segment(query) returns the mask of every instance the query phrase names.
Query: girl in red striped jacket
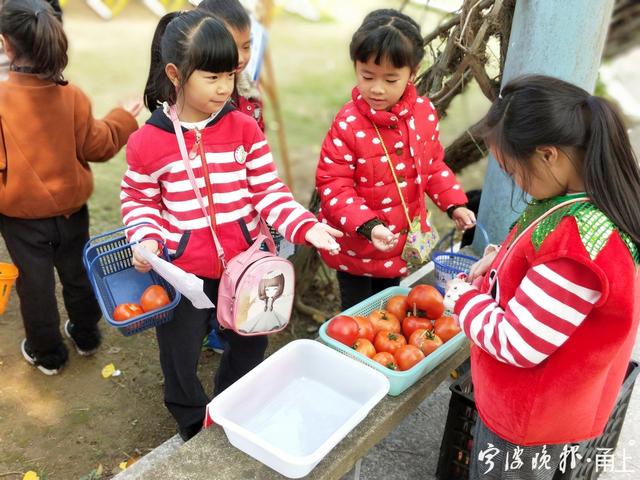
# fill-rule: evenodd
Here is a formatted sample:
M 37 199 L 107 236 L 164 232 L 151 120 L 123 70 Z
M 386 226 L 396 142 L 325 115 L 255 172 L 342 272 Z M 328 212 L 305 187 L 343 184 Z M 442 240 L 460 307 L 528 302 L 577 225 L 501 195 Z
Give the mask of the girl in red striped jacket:
M 239 54 L 233 38 L 221 22 L 199 11 L 190 11 L 173 18 L 166 26 L 158 51 L 152 53 L 152 64 L 146 91 L 176 106 L 188 149 L 193 154 L 192 165 L 200 191 L 227 258 L 231 258 L 249 247 L 258 233 L 261 218 L 273 226 L 285 237 L 295 243 L 309 243 L 321 249 L 339 249 L 333 236 L 341 236 L 340 232 L 318 222 L 315 217 L 294 200 L 289 190 L 278 177 L 266 140 L 255 120 L 233 108 L 228 101 L 233 90 Z M 122 217 L 126 225 L 147 221 L 144 226 L 129 229 L 130 238 L 154 253 L 159 251 L 159 241 L 166 245 L 176 265 L 204 279 L 205 293 L 216 303 L 221 267 L 209 228 L 185 169 L 171 121 L 164 108 L 157 108 L 145 125 L 130 137 L 127 147 L 127 169 L 121 187 Z M 209 328 L 210 311 L 197 309 L 184 297 L 176 308 L 174 320 L 156 329 L 164 380 L 164 403 L 177 421 L 181 437 L 186 440 L 200 431 L 209 399 L 197 377 L 197 367 L 202 341 Z M 226 347 L 215 378 L 215 394 L 219 393 L 262 361 L 267 344 L 266 336 L 244 337 L 226 330 Z M 141 271 L 147 271 L 150 266 L 134 253 L 134 266 Z
M 471 479 L 515 478 L 551 479 L 561 459 L 571 450 L 571 444 L 600 435 L 610 415 L 626 371 L 638 328 L 638 243 L 640 239 L 640 213 L 637 208 L 640 185 L 640 172 L 621 118 L 608 102 L 562 80 L 532 75 L 515 80 L 506 85 L 486 116 L 486 142 L 503 170 L 513 177 L 516 184 L 533 198 L 499 249 L 494 249 L 472 269 L 470 279 L 480 287 L 459 281 L 450 282 L 445 300 L 458 316 L 461 326 L 472 343 L 472 375 L 479 418 L 473 447 Z M 546 453 L 550 461 L 543 469 L 541 461 Z

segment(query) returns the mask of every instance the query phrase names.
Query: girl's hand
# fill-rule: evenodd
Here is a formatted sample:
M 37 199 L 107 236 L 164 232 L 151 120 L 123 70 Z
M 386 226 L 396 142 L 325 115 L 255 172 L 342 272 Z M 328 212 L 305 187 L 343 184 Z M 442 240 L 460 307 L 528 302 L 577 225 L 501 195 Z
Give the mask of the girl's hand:
M 445 294 L 443 303 L 446 310 L 450 312 L 453 312 L 456 303 L 461 296 L 468 291 L 474 288 L 465 281 L 459 278 L 455 278 L 447 282 L 445 289 Z
M 138 271 L 142 273 L 146 273 L 151 269 L 151 265 L 145 260 L 140 256 L 137 253 L 135 249 L 133 249 L 133 256 L 132 261 L 134 268 Z M 159 243 L 155 240 L 143 240 L 139 245 L 157 256 L 159 253 Z
M 332 255 L 336 255 L 340 250 L 340 245 L 336 242 L 335 238 L 339 238 L 344 235 L 344 233 L 318 221 L 313 227 L 308 230 L 305 236 L 305 240 L 317 248 L 327 250 Z
M 452 213 L 452 217 L 458 230 L 466 230 L 475 226 L 476 220 L 474 212 L 470 210 L 465 207 L 457 207 Z
M 488 245 L 485 251 L 485 255 L 479 260 L 471 266 L 467 281 L 472 284 L 477 278 L 484 276 L 489 269 L 495 258 L 499 250 L 498 246 L 492 245 Z
M 120 101 L 119 104 L 122 108 L 130 113 L 133 117 L 137 117 L 137 115 L 141 112 L 143 105 L 142 95 L 136 95 L 136 96 L 126 99 Z
M 397 245 L 400 233 L 394 235 L 385 225 L 380 224 L 374 227 L 371 232 L 371 241 L 375 248 L 383 252 L 387 252 L 393 249 Z

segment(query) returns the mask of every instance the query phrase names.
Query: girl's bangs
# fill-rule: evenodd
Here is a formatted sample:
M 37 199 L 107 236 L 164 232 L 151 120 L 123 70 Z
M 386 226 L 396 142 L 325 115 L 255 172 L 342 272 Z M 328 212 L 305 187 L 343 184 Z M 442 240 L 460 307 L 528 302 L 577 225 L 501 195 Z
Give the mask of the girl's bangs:
M 396 68 L 408 67 L 412 69 L 415 68 L 411 45 L 399 32 L 392 28 L 383 28 L 371 32 L 359 40 L 354 52 L 354 60 L 365 63 L 372 59 L 378 66 L 385 58 Z
M 407 40 L 397 30 L 389 30 L 381 39 L 378 52 L 375 60 L 378 65 L 381 60 L 385 58 L 392 63 L 395 68 L 401 68 L 408 67 L 412 69 L 416 67 L 413 63 L 414 59 L 411 46 Z
M 238 64 L 238 52 L 237 47 L 230 33 L 225 28 L 224 35 L 212 24 L 207 22 L 196 35 L 193 42 L 194 47 L 192 53 L 191 64 L 194 70 L 200 70 L 214 73 L 229 72 L 236 71 Z

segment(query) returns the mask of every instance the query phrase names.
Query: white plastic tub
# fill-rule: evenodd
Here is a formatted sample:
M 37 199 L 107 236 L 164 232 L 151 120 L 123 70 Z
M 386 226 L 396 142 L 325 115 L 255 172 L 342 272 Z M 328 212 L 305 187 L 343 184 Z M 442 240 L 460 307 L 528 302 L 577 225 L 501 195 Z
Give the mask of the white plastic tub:
M 311 340 L 295 340 L 276 352 L 213 400 L 207 408 L 214 422 L 222 426 L 231 444 L 288 478 L 299 478 L 308 474 L 337 443 L 348 434 L 389 391 L 389 381 L 384 375 L 318 342 Z

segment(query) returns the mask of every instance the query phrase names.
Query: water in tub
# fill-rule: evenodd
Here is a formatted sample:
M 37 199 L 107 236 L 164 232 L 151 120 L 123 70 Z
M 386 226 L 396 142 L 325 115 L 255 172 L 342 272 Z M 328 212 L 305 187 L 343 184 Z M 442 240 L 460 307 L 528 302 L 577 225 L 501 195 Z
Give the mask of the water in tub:
M 322 443 L 351 417 L 362 405 L 321 383 L 307 377 L 300 377 L 279 392 L 267 403 L 245 424 L 246 428 L 281 450 L 296 456 L 305 456 L 313 453 Z

